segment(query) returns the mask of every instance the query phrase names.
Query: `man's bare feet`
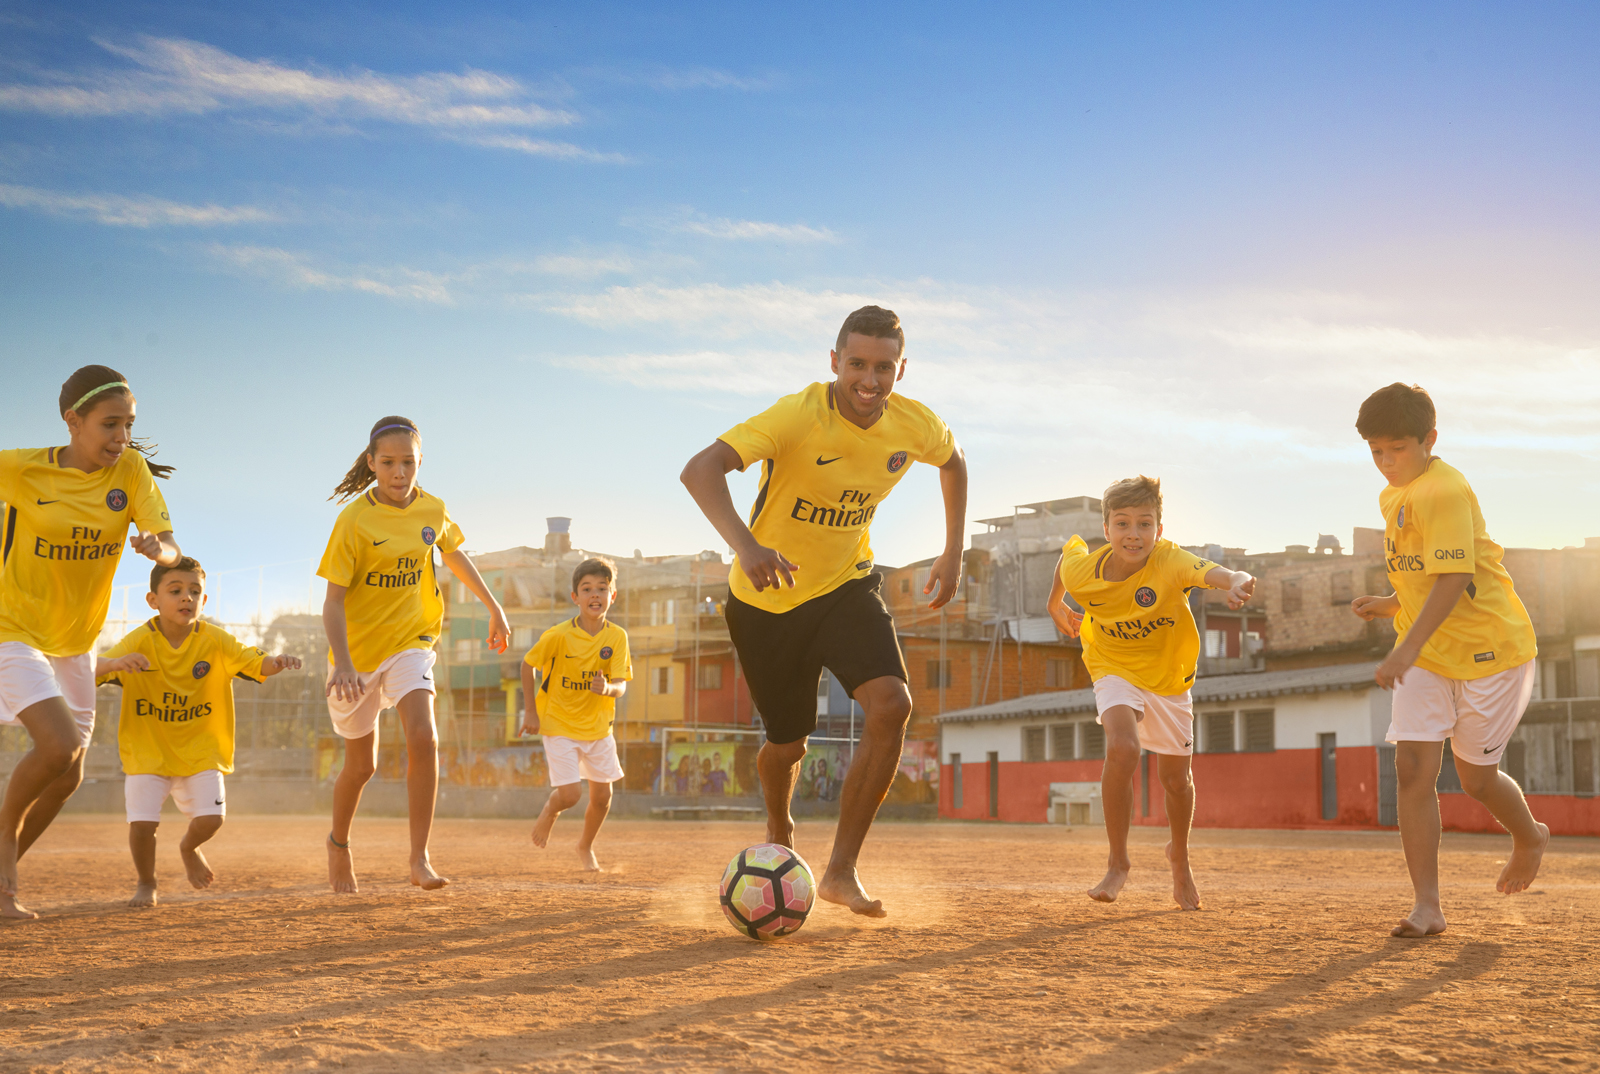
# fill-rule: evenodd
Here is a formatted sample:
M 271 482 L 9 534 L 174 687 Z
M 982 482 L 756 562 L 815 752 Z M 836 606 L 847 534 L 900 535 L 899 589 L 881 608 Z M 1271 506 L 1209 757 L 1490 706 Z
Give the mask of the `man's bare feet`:
M 1183 911 L 1201 910 L 1201 901 L 1186 854 L 1181 862 L 1175 858 L 1174 845 L 1170 840 L 1166 848 L 1166 855 L 1172 870 L 1174 886 L 1174 899 Z
M 576 853 L 582 868 L 587 871 L 600 872 L 601 868 L 592 848 L 577 848 Z
M 155 906 L 159 903 L 156 885 L 140 883 L 127 905 L 133 908 L 146 908 Z
M 180 845 L 180 854 L 186 870 L 189 881 L 195 889 L 202 890 L 210 886 L 214 879 L 214 873 L 206 859 L 198 848 L 186 849 Z
M 1447 929 L 1447 923 L 1440 909 L 1429 907 L 1415 906 L 1412 912 L 1391 931 L 1391 936 L 1405 938 L 1418 938 L 1441 933 Z
M 888 916 L 880 900 L 871 899 L 866 893 L 854 868 L 835 870 L 831 866 L 818 885 L 817 894 L 821 899 L 848 907 L 853 913 L 874 918 L 883 918 Z
M 341 846 L 335 843 L 330 833 L 327 840 L 329 875 L 330 886 L 335 893 L 357 893 L 358 885 L 353 868 L 353 858 L 348 844 Z
M 19 903 L 14 894 L 0 892 L 0 918 L 12 920 L 30 920 L 37 919 L 39 915 Z
M 1536 877 L 1542 862 L 1542 857 L 1549 844 L 1550 835 L 1548 826 L 1541 822 L 1535 822 L 1542 838 L 1537 845 L 1523 848 L 1515 847 L 1496 883 L 1496 889 L 1507 895 L 1527 890 Z
M 449 880 L 438 874 L 432 867 L 425 852 L 421 858 L 412 862 L 411 869 L 411 883 L 425 890 L 431 891 L 440 889 L 449 884 Z
M 795 823 L 792 816 L 786 815 L 782 821 L 775 821 L 769 817 L 767 826 L 768 842 L 784 846 L 793 850 Z
M 550 808 L 555 796 L 552 794 L 536 820 L 531 836 L 533 844 L 541 849 L 546 847 L 552 829 L 560 813 Z
M 1087 892 L 1092 900 L 1108 903 L 1115 902 L 1128 878 L 1130 868 L 1129 864 L 1111 864 L 1101 881 Z

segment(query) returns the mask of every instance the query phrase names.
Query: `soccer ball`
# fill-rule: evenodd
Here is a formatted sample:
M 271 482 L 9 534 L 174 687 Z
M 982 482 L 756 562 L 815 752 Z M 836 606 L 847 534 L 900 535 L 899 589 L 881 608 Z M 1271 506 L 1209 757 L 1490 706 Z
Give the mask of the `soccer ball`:
M 720 904 L 728 919 L 738 931 L 756 940 L 775 939 L 798 930 L 812 909 L 815 898 L 815 883 L 808 865 L 796 852 L 779 844 L 762 843 L 740 852 L 728 864 L 720 883 Z

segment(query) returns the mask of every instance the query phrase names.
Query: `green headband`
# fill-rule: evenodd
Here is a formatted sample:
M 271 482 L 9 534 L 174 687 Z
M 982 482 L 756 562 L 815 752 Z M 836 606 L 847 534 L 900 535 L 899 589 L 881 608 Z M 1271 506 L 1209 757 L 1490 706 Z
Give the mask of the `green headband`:
M 87 392 L 81 397 L 68 410 L 75 411 L 80 409 L 84 403 L 94 396 L 104 391 L 117 387 L 128 388 L 128 383 L 122 379 L 101 385 Z

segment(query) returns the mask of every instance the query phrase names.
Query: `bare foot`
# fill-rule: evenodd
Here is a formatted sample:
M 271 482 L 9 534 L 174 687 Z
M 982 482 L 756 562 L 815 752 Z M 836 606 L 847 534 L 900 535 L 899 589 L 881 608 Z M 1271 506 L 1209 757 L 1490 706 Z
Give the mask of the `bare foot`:
M 888 916 L 880 900 L 872 899 L 866 894 L 855 869 L 835 870 L 831 866 L 822 879 L 817 889 L 818 896 L 827 901 L 846 906 L 854 913 L 867 917 L 883 918 Z
M 156 885 L 140 883 L 127 905 L 133 908 L 146 908 L 156 906 L 158 902 L 158 898 Z
M 1174 886 L 1174 899 L 1183 911 L 1201 910 L 1201 901 L 1186 854 L 1181 862 L 1174 858 L 1174 844 L 1169 841 L 1166 848 L 1166 855 L 1172 870 Z
M 1515 847 L 1496 884 L 1496 889 L 1506 894 L 1517 893 L 1527 889 L 1536 877 L 1542 862 L 1542 857 L 1548 846 L 1550 837 L 1548 826 L 1540 822 L 1535 822 L 1542 838 L 1536 846 L 1521 848 Z
M 536 821 L 531 836 L 533 844 L 541 849 L 546 847 L 553 826 L 559 814 L 550 808 L 555 796 L 551 794 Z
M 1391 932 L 1391 936 L 1405 938 L 1418 938 L 1441 933 L 1447 929 L 1447 923 L 1441 911 L 1435 908 L 1416 906 L 1407 918 L 1403 919 Z
M 768 842 L 784 846 L 792 850 L 794 837 L 795 823 L 792 816 L 786 815 L 782 822 L 776 822 L 769 817 L 767 826 Z
M 1092 900 L 1108 903 L 1116 900 L 1128 878 L 1130 866 L 1126 864 L 1112 864 L 1100 882 L 1087 892 Z
M 14 894 L 0 892 L 0 918 L 14 920 L 30 920 L 37 919 L 39 915 L 27 908 L 17 901 Z
M 337 893 L 357 893 L 358 885 L 353 869 L 353 857 L 348 845 L 342 847 L 335 844 L 331 835 L 327 838 L 329 880 L 332 890 Z
M 439 875 L 432 867 L 425 852 L 420 859 L 413 862 L 411 868 L 411 883 L 416 886 L 429 891 L 441 889 L 448 884 L 449 880 Z
M 214 873 L 208 862 L 198 848 L 186 849 L 180 845 L 180 855 L 183 861 L 189 881 L 194 888 L 204 890 L 214 881 Z
M 576 852 L 582 868 L 587 871 L 600 872 L 601 868 L 592 848 L 578 848 Z

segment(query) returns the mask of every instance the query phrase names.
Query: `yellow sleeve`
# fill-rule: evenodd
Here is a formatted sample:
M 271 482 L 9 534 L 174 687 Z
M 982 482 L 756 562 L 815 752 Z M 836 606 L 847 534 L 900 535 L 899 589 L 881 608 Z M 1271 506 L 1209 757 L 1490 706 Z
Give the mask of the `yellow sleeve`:
M 173 529 L 167 505 L 145 460 L 141 456 L 135 462 L 136 472 L 132 519 L 140 532 L 159 533 Z
M 766 410 L 725 432 L 718 439 L 732 447 L 740 457 L 742 471 L 754 462 L 776 457 L 807 432 L 798 420 L 802 409 L 799 394 L 781 399 Z
M 267 655 L 265 651 L 257 647 L 245 645 L 229 633 L 222 632 L 220 648 L 225 658 L 228 677 L 241 676 L 256 682 L 262 681 L 261 666 Z
M 606 673 L 608 680 L 621 681 L 631 681 L 633 677 L 631 662 L 631 653 L 628 638 L 626 632 L 619 630 L 620 640 L 614 647 Z
M 1426 575 L 1475 573 L 1475 531 L 1470 493 L 1453 482 L 1442 487 L 1435 485 L 1415 501 L 1422 540 L 1424 571 Z
M 0 502 L 13 503 L 18 501 L 18 496 L 23 452 L 20 448 L 0 451 Z
M 552 631 L 546 631 L 539 638 L 524 657 L 524 662 L 537 670 L 541 670 L 549 655 L 551 645 Z
M 133 652 L 138 651 L 141 631 L 148 633 L 142 625 L 138 630 L 126 635 L 109 649 L 98 655 L 97 659 L 111 660 L 118 659 Z M 97 678 L 96 685 L 102 685 L 113 684 L 122 685 L 119 673 L 113 673 Z
M 317 571 L 317 575 L 336 585 L 348 588 L 356 575 L 356 549 L 354 539 L 354 526 L 350 514 L 342 513 L 336 523 Z
M 951 430 L 934 412 L 918 403 L 924 419 L 920 442 L 910 454 L 915 461 L 941 466 L 950 460 L 955 448 L 955 442 Z
M 457 524 L 453 520 L 446 509 L 443 515 L 443 521 L 441 532 L 436 536 L 435 547 L 443 553 L 453 552 L 462 546 L 464 542 L 464 535 Z
M 1210 570 L 1220 565 L 1197 556 L 1174 544 L 1167 560 L 1165 573 L 1170 580 L 1185 589 L 1196 588 L 1215 588 L 1204 580 Z

